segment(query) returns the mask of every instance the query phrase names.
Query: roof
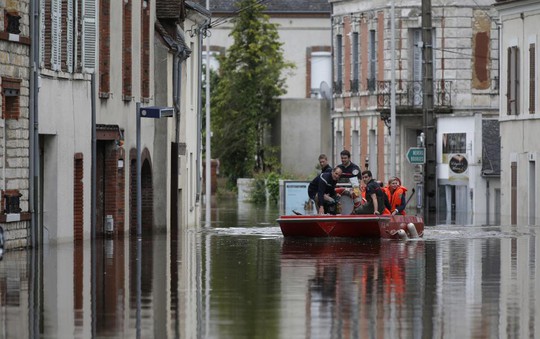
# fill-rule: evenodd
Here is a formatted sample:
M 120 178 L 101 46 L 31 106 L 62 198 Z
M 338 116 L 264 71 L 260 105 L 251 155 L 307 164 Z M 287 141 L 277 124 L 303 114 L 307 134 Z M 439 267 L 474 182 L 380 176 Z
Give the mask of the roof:
M 264 12 L 268 14 L 275 13 L 319 13 L 331 13 L 331 7 L 328 0 L 260 0 L 267 8 Z M 210 0 L 210 11 L 213 13 L 229 13 L 237 11 L 238 7 L 235 5 L 241 0 Z M 206 0 L 194 0 L 202 6 L 206 7 Z
M 156 0 L 156 17 L 159 19 L 175 19 L 177 20 L 185 17 L 184 0 Z

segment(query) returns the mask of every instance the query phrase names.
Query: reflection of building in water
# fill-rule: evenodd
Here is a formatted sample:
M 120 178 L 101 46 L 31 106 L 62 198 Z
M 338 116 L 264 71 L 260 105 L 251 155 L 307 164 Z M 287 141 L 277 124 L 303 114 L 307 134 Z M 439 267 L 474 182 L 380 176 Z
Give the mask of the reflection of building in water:
M 313 276 L 307 282 L 308 288 L 306 299 L 306 338 L 352 338 L 381 336 L 388 337 L 398 337 L 400 332 L 392 332 L 390 324 L 396 328 L 408 328 L 407 333 L 421 333 L 421 325 L 412 323 L 410 319 L 414 319 L 414 309 L 407 309 L 405 299 L 422 296 L 423 276 L 417 269 L 419 263 L 424 261 L 424 242 L 411 242 L 407 243 L 370 241 L 364 242 L 349 241 L 312 243 L 303 247 L 299 243 L 290 242 L 286 239 L 283 245 L 282 260 L 291 259 L 298 263 L 302 259 L 311 259 L 310 263 L 314 266 Z M 302 260 L 302 267 L 306 266 L 307 262 Z M 407 268 L 413 268 L 408 276 Z M 382 328 L 379 324 L 389 324 Z

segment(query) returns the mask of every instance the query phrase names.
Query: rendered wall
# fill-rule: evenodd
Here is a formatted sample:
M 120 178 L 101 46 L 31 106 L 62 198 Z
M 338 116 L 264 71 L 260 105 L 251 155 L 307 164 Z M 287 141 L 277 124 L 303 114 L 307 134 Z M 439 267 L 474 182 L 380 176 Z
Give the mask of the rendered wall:
M 283 99 L 281 110 L 281 138 L 280 136 L 282 170 L 286 173 L 294 174 L 300 178 L 308 179 L 312 177 L 316 174 L 319 154 L 324 153 L 331 159 L 332 139 L 332 129 L 329 111 L 329 103 L 327 100 L 311 99 Z

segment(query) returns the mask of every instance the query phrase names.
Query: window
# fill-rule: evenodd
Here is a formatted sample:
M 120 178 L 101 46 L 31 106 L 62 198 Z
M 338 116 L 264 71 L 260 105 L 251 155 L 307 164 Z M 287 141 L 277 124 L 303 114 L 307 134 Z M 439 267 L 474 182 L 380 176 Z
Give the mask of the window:
M 368 53 L 369 53 L 368 57 L 369 61 L 368 76 L 368 80 L 367 87 L 369 91 L 374 91 L 376 86 L 376 67 L 377 61 L 376 38 L 376 30 L 369 30 L 369 48 Z
M 358 32 L 353 32 L 352 35 L 352 67 L 351 88 L 351 92 L 356 93 L 359 91 L 359 47 L 358 43 L 359 43 L 358 39 L 359 35 Z
M 20 97 L 21 79 L 15 79 L 2 77 L 2 117 L 5 119 L 18 119 L 20 115 Z
M 132 98 L 132 29 L 132 1 L 123 1 L 123 19 L 122 54 L 122 82 L 123 100 L 130 101 Z
M 15 34 L 18 35 L 21 33 L 20 28 L 20 22 L 21 16 L 17 14 L 19 13 L 14 13 L 6 12 L 5 19 L 7 21 L 5 31 L 11 34 Z
M 339 94 L 343 93 L 342 92 L 343 72 L 343 52 L 342 47 L 343 39 L 341 34 L 336 35 L 336 63 L 337 67 L 336 72 L 336 81 L 334 85 L 334 93 Z
M 331 79 L 331 67 L 332 69 L 331 60 L 331 55 L 329 51 L 318 51 L 311 53 L 311 58 L 310 91 L 311 97 L 330 99 L 331 95 L 329 92 L 330 87 L 329 86 Z
M 150 5 L 149 0 L 142 0 L 141 17 L 141 96 L 143 102 L 148 102 L 150 97 Z
M 95 70 L 96 32 L 96 0 L 41 0 L 40 5 L 41 25 L 40 46 L 40 66 L 47 69 L 71 73 L 76 72 L 84 72 L 91 73 Z
M 354 130 L 352 131 L 351 150 L 351 161 L 357 164 L 361 164 L 360 159 L 360 143 L 359 132 L 358 130 Z
M 512 46 L 507 49 L 507 115 L 519 115 L 519 50 L 517 46 Z
M 110 0 L 100 0 L 100 5 L 99 20 L 100 24 L 99 57 L 99 94 L 100 98 L 108 98 L 110 90 L 110 26 L 111 28 L 110 18 Z
M 529 45 L 529 111 L 530 115 L 535 113 L 535 97 L 536 93 L 535 88 L 535 44 L 533 43 Z

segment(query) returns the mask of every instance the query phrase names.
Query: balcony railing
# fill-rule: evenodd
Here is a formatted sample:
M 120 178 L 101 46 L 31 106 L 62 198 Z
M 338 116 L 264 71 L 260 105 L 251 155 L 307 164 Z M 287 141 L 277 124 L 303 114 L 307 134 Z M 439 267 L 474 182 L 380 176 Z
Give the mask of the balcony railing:
M 396 101 L 395 103 L 396 107 L 414 109 L 421 109 L 423 104 L 423 86 L 421 81 L 396 81 L 395 86 Z M 444 80 L 434 81 L 434 108 L 440 110 L 449 110 L 452 106 L 452 81 Z M 391 95 L 390 91 L 391 87 L 391 81 L 377 81 L 377 109 L 380 111 L 390 109 L 390 99 Z

